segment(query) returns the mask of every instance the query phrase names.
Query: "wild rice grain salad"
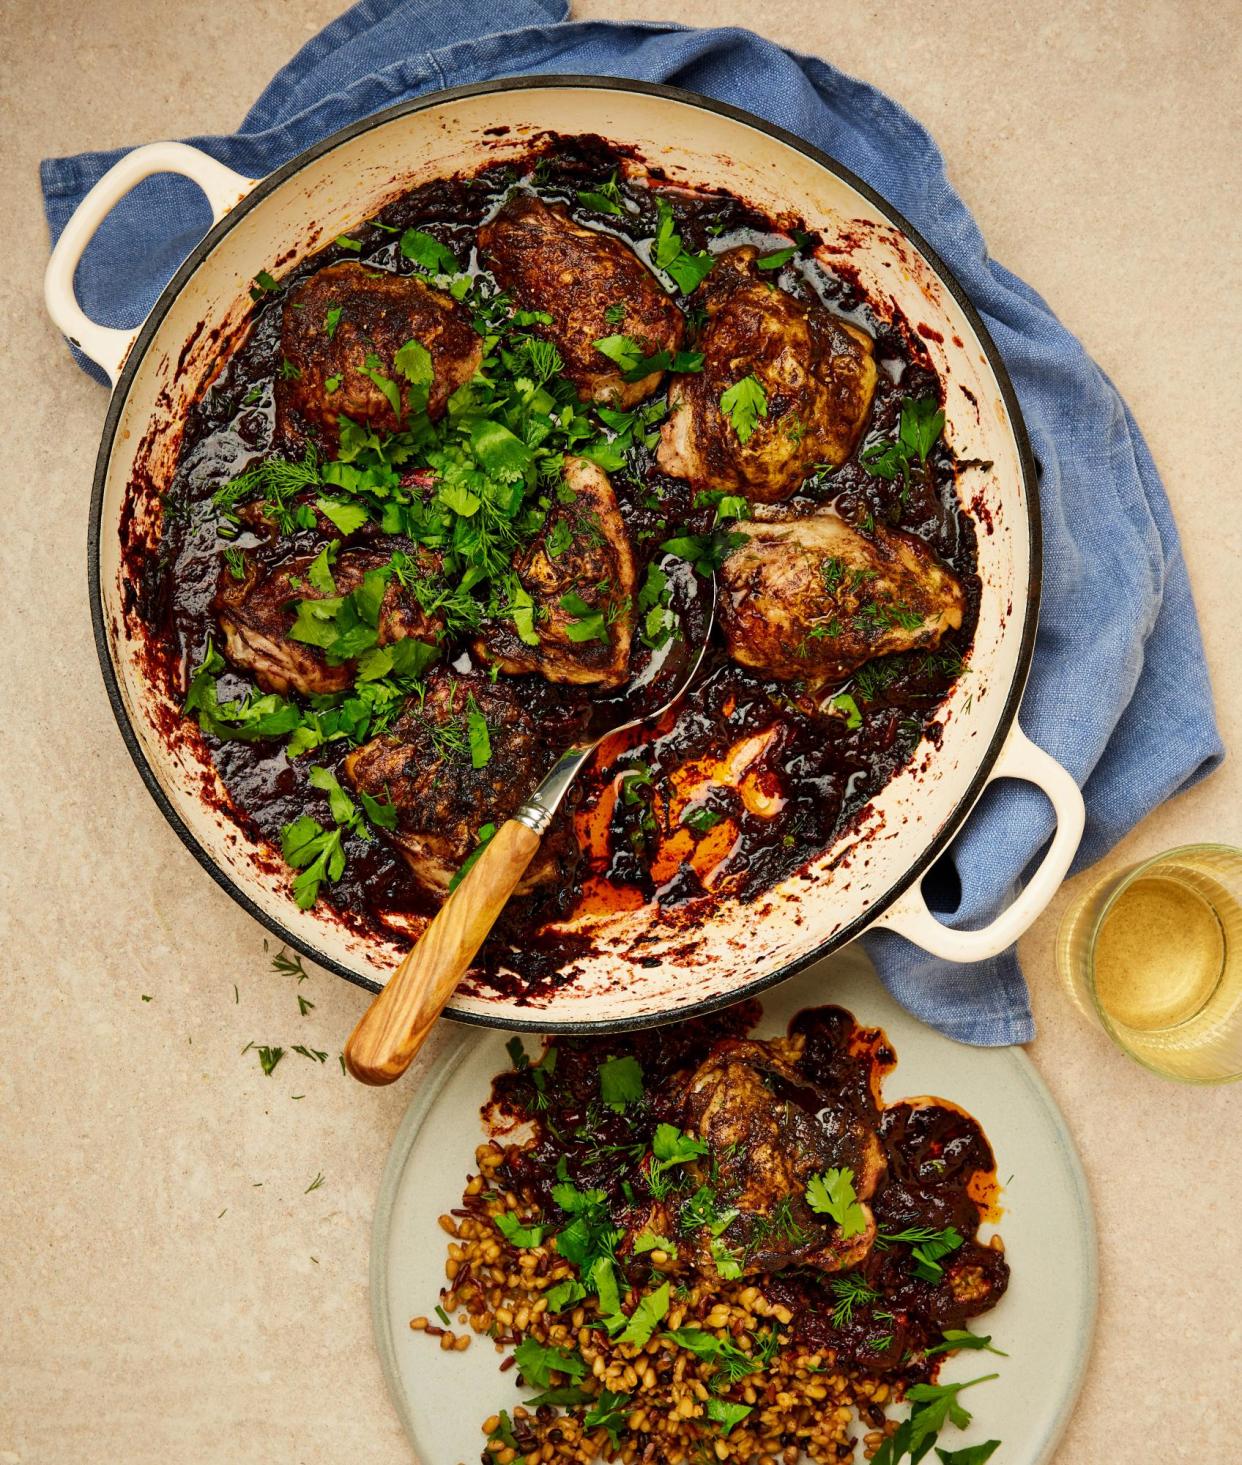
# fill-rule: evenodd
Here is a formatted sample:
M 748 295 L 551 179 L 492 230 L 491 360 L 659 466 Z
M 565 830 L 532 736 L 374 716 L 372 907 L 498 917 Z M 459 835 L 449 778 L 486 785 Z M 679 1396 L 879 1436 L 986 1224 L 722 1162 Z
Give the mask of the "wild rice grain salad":
M 1007 1287 L 1008 1269 L 999 1237 L 980 1243 L 979 1224 L 995 1215 L 995 1164 L 985 1136 L 971 1116 L 939 1099 L 882 1103 L 881 1081 L 896 1059 L 884 1035 L 831 1006 L 801 1013 L 784 1039 L 749 1039 L 760 1010 L 753 1002 L 712 1018 L 633 1036 L 547 1041 L 536 1063 L 512 1040 L 513 1068 L 497 1077 L 485 1116 L 495 1138 L 480 1147 L 460 1206 L 439 1221 L 451 1239 L 438 1315 L 410 1321 L 448 1350 L 467 1348 L 473 1333 L 487 1335 L 533 1397 L 484 1421 L 483 1465 L 604 1460 L 669 1465 L 729 1460 L 766 1465 L 869 1459 L 884 1465 L 936 1455 L 948 1465 L 983 1465 L 999 1442 L 953 1450 L 938 1441 L 942 1430 L 971 1420 L 959 1396 L 975 1381 L 938 1385 L 940 1359 L 957 1349 L 999 1351 L 965 1323 L 994 1305 Z M 914 1406 L 908 1420 L 888 1419 L 886 1405 L 906 1399 Z

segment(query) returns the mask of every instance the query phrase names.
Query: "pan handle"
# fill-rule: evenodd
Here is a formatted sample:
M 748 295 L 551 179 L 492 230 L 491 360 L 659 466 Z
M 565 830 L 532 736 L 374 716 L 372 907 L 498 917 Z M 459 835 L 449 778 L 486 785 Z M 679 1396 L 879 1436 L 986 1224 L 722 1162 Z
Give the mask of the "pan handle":
M 1015 721 L 1003 749 L 988 778 L 989 783 L 1002 778 L 1018 779 L 1038 786 L 1051 802 L 1056 816 L 1056 831 L 1043 859 L 1014 902 L 984 929 L 960 931 L 942 924 L 927 907 L 918 882 L 876 920 L 875 926 L 890 929 L 933 955 L 954 962 L 975 962 L 997 955 L 1015 943 L 1045 909 L 1068 872 L 1086 824 L 1083 796 L 1072 776 L 1048 754 L 1028 739 Z
M 45 304 L 53 321 L 64 335 L 106 373 L 114 387 L 140 328 L 118 329 L 100 325 L 88 319 L 78 303 L 74 286 L 75 272 L 83 253 L 110 210 L 141 181 L 154 174 L 168 172 L 183 175 L 203 189 L 212 210 L 214 225 L 259 181 L 238 174 L 196 148 L 177 142 L 158 142 L 136 148 L 120 159 L 89 191 L 67 223 L 51 255 L 44 277 Z

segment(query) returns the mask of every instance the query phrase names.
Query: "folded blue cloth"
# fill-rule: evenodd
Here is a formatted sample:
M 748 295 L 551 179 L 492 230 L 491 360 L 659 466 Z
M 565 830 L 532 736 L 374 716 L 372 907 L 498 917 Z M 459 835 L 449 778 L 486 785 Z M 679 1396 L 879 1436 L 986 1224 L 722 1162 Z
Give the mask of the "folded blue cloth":
M 187 139 L 242 174 L 261 177 L 336 129 L 394 103 L 447 86 L 531 73 L 585 73 L 670 83 L 738 105 L 790 130 L 839 159 L 908 216 L 952 269 L 986 322 L 1014 379 L 1040 472 L 1045 551 L 1044 600 L 1033 667 L 1020 714 L 1029 736 L 1068 768 L 1085 790 L 1088 818 L 1077 869 L 1097 860 L 1156 805 L 1207 775 L 1223 758 L 1193 600 L 1169 504 L 1142 436 L 1115 388 L 1035 292 L 990 258 L 979 228 L 947 180 L 943 159 L 927 132 L 892 100 L 818 59 L 795 54 L 741 29 L 692 30 L 670 24 L 568 23 L 564 0 L 363 0 L 310 42 L 274 79 L 233 136 Z M 105 325 L 136 326 L 210 222 L 201 195 L 181 178 L 157 177 L 141 185 L 115 210 L 81 262 L 77 289 L 86 313 Z M 889 932 L 864 938 L 887 988 L 911 1012 L 960 1041 L 990 1045 L 1029 1041 L 1034 1032 L 1026 987 L 1013 951 L 986 963 L 958 967 L 931 957 Z M 964 928 L 981 925 L 1000 909 L 1051 834 L 1051 815 L 1041 795 L 1025 785 L 993 785 L 929 881 L 944 920 Z M 92 184 L 125 149 L 43 162 L 42 182 L 53 241 Z

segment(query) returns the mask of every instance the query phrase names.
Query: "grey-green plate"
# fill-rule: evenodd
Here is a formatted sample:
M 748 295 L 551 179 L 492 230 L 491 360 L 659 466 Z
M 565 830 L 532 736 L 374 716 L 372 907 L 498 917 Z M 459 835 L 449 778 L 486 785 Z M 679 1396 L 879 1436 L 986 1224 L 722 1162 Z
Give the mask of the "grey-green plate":
M 1001 1376 L 964 1396 L 975 1420 L 964 1432 L 947 1427 L 939 1443 L 950 1450 L 998 1437 L 1003 1465 L 1047 1465 L 1074 1407 L 1090 1354 L 1097 1295 L 1096 1236 L 1089 1195 L 1073 1141 L 1050 1094 L 1021 1049 L 969 1049 L 939 1035 L 904 1012 L 885 994 L 861 949 L 851 946 L 767 995 L 759 1035 L 782 1033 L 789 1018 L 803 1007 L 831 1001 L 846 1007 L 863 1023 L 884 1027 L 899 1057 L 884 1089 L 887 1100 L 930 1094 L 953 1100 L 979 1119 L 994 1146 L 1006 1210 L 999 1226 L 1012 1268 L 1010 1290 L 980 1326 L 1009 1357 L 970 1352 L 949 1360 L 942 1375 L 946 1382 L 996 1372 Z M 493 1075 L 508 1066 L 503 1032 L 450 1032 L 443 1037 L 397 1133 L 384 1173 L 374 1222 L 370 1278 L 374 1332 L 391 1396 L 421 1465 L 474 1465 L 486 1442 L 479 1426 L 488 1415 L 522 1401 L 512 1371 L 498 1374 L 499 1356 L 488 1339 L 476 1337 L 466 1353 L 446 1353 L 407 1325 L 412 1315 L 432 1316 L 443 1283 L 447 1240 L 436 1219 L 457 1204 L 477 1146 L 486 1136 L 479 1115 Z

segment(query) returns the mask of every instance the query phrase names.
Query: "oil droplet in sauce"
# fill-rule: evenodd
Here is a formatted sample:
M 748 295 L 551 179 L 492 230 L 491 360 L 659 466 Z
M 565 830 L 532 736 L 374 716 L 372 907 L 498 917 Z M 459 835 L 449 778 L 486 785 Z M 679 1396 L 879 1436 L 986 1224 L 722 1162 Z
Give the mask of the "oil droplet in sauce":
M 1178 1026 L 1202 1011 L 1218 987 L 1225 962 L 1225 937 L 1219 918 L 1204 896 L 1180 880 L 1156 875 L 1136 880 L 1118 899 L 1109 912 L 1097 939 L 1095 955 L 1095 985 L 1098 1002 L 1112 1020 L 1134 1030 L 1153 1031 Z

